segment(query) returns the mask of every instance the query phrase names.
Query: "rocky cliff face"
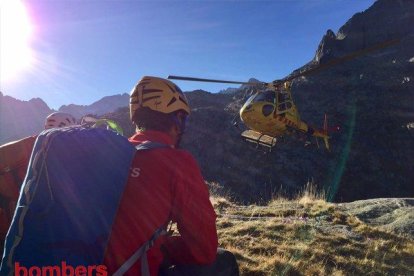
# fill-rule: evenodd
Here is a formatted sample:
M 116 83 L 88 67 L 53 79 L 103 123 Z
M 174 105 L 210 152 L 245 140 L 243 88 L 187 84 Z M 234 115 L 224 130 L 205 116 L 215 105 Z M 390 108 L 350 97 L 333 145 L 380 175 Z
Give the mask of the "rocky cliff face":
M 375 44 L 396 39 L 400 39 L 412 35 L 413 32 L 412 27 L 414 23 L 413 16 L 414 2 L 410 0 L 381 0 L 375 2 L 372 7 L 363 12 L 357 13 L 340 28 L 337 34 L 329 29 L 321 41 L 316 54 L 314 60 L 322 63 L 333 58 L 342 56 L 347 53 L 354 52 L 371 46 Z
M 355 15 L 335 34 L 329 30 L 322 40 L 312 62 L 323 63 L 333 59 L 391 39 L 399 39 L 399 43 L 327 69 L 317 74 L 295 80 L 293 92 L 304 118 L 311 117 L 324 111 L 330 115 L 331 124 L 340 124 L 343 130 L 333 138 L 335 158 L 329 159 L 327 169 L 331 175 L 324 180 L 325 186 L 333 191 L 337 200 L 347 200 L 386 196 L 405 196 L 414 194 L 413 182 L 414 147 L 413 132 L 406 126 L 414 121 L 414 31 L 411 27 L 414 23 L 414 2 L 381 0 L 364 12 Z
M 332 152 L 303 147 L 303 143 L 287 138 L 280 141 L 273 153 L 265 153 L 240 140 L 239 132 L 231 123 L 239 107 L 251 92 L 247 86 L 227 94 L 233 96 L 223 110 L 220 101 L 208 110 L 198 109 L 190 120 L 189 131 L 195 138 L 187 137 L 183 144 L 196 155 L 207 179 L 221 184 L 239 199 L 259 201 L 268 199 L 282 188 L 287 194 L 295 193 L 307 180 L 312 180 L 327 191 L 331 200 L 340 201 L 393 196 L 397 197 L 414 196 L 414 133 L 407 126 L 414 121 L 414 28 L 414 1 L 400 1 L 380 0 L 367 10 L 354 16 L 335 35 L 331 30 L 324 36 L 313 60 L 301 69 L 305 69 L 315 63 L 322 63 L 398 37 L 399 43 L 320 71 L 314 74 L 294 80 L 292 93 L 300 112 L 302 119 L 313 125 L 321 127 L 324 113 L 328 114 L 330 126 L 340 125 L 341 131 L 331 134 Z

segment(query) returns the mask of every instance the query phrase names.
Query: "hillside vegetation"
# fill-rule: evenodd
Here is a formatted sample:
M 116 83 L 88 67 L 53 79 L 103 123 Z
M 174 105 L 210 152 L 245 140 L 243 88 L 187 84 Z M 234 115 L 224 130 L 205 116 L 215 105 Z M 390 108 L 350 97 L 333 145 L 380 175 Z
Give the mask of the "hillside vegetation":
M 217 222 L 220 246 L 232 251 L 236 256 L 240 269 L 241 275 L 414 275 L 414 241 L 412 236 L 396 234 L 371 225 L 366 224 L 356 217 L 344 211 L 336 204 L 328 203 L 318 196 L 307 191 L 302 196 L 295 200 L 288 200 L 281 198 L 275 199 L 265 206 L 252 205 L 248 206 L 242 206 L 234 204 L 222 197 L 213 197 L 212 202 L 218 215 Z

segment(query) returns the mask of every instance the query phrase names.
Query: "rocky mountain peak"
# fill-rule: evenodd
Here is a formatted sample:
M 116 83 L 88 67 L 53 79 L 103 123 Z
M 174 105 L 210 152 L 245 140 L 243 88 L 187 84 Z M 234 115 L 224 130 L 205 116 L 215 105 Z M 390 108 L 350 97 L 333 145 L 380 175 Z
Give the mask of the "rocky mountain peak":
M 255 83 L 259 83 L 262 81 L 258 81 L 260 80 L 253 78 L 251 78 L 247 81 L 250 82 Z
M 332 55 L 332 51 L 335 47 L 336 39 L 337 41 L 336 36 L 334 32 L 330 29 L 328 29 L 326 33 L 323 37 L 318 47 L 315 57 L 315 61 L 317 62 L 321 62 L 321 58 L 328 58 Z
M 33 105 L 36 109 L 41 110 L 45 110 L 50 111 L 50 109 L 46 103 L 40 98 L 33 98 L 29 100 L 28 103 Z
M 371 7 L 364 11 L 356 14 L 343 25 L 335 36 L 332 30 L 328 30 L 325 36 L 323 37 L 315 54 L 314 61 L 323 63 L 333 58 L 366 48 L 379 43 L 414 35 L 414 30 L 412 27 L 414 24 L 414 1 L 410 0 L 378 0 Z

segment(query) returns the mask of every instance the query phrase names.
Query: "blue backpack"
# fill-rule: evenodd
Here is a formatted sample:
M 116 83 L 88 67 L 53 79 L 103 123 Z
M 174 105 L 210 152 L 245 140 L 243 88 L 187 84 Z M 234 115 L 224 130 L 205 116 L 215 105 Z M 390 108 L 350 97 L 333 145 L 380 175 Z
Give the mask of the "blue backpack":
M 66 128 L 46 130 L 39 135 L 35 143 L 28 169 L 20 194 L 13 220 L 7 235 L 0 270 L 0 275 L 13 275 L 16 264 L 24 268 L 61 266 L 63 261 L 71 267 L 97 265 L 102 264 L 105 250 L 109 239 L 110 233 L 129 173 L 131 163 L 137 150 L 146 150 L 154 148 L 168 147 L 167 145 L 150 142 L 135 147 L 124 137 L 112 131 L 99 128 L 70 127 Z M 146 261 L 146 251 L 158 236 L 166 232 L 161 227 L 154 234 L 151 240 L 142 246 L 121 268 L 116 275 L 123 275 L 140 257 L 144 274 L 148 273 Z

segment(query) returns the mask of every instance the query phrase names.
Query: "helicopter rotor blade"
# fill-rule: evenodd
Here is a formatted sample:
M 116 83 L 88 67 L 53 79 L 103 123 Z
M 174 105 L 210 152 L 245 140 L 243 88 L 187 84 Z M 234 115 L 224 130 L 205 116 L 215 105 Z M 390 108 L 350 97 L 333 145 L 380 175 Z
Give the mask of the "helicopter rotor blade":
M 247 82 L 233 81 L 221 80 L 209 79 L 199 78 L 180 76 L 176 76 L 170 75 L 166 78 L 171 79 L 177 80 L 192 81 L 203 82 L 222 83 L 236 84 L 255 85 L 253 86 L 261 85 L 265 85 L 268 83 L 258 82 L 259 83 L 253 82 Z
M 314 67 L 304 71 L 297 74 L 294 74 L 283 79 L 274 81 L 273 83 L 281 83 L 292 80 L 299 77 L 309 75 L 325 69 L 332 66 L 357 58 L 358 57 L 374 51 L 394 45 L 399 43 L 401 39 L 395 39 L 380 43 L 370 47 L 357 51 L 351 53 L 347 55 L 334 59 L 322 64 L 317 65 Z

